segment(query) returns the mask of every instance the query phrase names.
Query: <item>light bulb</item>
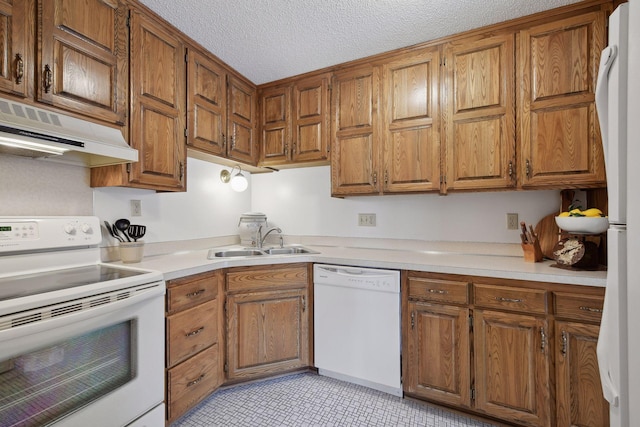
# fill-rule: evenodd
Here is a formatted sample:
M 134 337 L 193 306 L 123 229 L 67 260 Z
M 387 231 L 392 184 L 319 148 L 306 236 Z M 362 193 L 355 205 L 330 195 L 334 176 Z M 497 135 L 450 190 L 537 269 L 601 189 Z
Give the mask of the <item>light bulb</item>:
M 241 192 L 245 191 L 248 187 L 248 181 L 244 175 L 240 172 L 239 172 L 231 179 L 230 184 L 232 189 L 237 192 Z

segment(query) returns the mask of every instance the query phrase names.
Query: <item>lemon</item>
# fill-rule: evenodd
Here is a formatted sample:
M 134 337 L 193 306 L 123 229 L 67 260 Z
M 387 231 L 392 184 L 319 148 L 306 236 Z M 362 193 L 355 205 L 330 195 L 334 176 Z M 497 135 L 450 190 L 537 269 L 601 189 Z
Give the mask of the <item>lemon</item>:
M 602 215 L 602 211 L 596 208 L 591 208 L 582 212 L 582 214 L 588 217 L 601 217 Z
M 562 212 L 557 216 L 562 217 L 567 217 L 571 214 L 569 212 L 565 211 L 563 212 Z

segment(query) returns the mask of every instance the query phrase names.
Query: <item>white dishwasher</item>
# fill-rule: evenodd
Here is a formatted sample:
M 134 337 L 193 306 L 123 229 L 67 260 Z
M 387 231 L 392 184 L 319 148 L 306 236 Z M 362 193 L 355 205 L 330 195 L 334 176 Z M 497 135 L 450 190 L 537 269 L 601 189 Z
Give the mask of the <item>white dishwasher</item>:
M 363 268 L 333 265 L 314 264 L 314 360 L 320 374 L 362 385 L 398 396 L 402 396 L 401 377 L 400 308 L 400 271 Z

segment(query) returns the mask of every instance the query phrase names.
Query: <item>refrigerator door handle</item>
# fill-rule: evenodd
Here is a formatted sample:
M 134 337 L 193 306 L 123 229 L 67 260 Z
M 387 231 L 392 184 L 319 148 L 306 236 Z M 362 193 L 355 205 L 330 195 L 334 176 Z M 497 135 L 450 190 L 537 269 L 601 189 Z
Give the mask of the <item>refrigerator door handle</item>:
M 611 299 L 609 295 L 605 295 L 604 308 L 601 320 L 600 331 L 600 335 L 597 344 L 597 354 L 598 364 L 604 397 L 613 407 L 618 407 L 619 403 L 619 393 L 614 384 L 610 374 L 610 353 L 609 344 L 607 338 L 608 334 L 616 332 L 611 331 L 610 317 L 615 307 L 611 307 L 612 304 L 608 303 Z
M 612 45 L 607 47 L 602 51 L 596 85 L 595 100 L 601 131 L 602 140 L 605 157 L 605 164 L 607 164 L 608 136 L 608 74 L 617 56 L 617 46 Z

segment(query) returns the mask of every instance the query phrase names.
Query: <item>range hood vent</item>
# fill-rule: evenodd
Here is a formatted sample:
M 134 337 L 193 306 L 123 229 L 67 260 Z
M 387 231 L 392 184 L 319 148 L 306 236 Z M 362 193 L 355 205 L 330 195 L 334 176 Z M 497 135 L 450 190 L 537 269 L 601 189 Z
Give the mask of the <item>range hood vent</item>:
M 8 154 L 39 158 L 43 157 L 68 163 L 91 167 L 104 166 L 138 161 L 138 151 L 128 145 L 120 130 L 58 113 L 53 112 L 15 101 L 0 98 L 0 154 Z

